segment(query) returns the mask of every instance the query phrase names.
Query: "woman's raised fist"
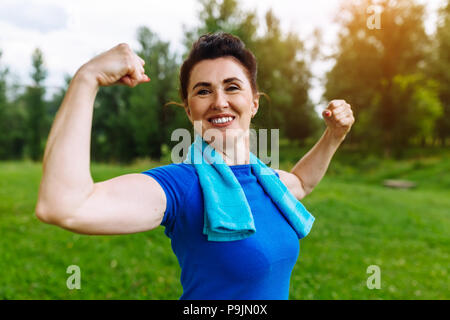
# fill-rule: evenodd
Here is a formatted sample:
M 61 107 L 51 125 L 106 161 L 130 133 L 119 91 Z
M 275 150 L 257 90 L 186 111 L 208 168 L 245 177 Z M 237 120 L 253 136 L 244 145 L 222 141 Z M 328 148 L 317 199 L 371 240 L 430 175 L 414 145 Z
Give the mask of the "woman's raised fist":
M 80 68 L 84 73 L 95 78 L 98 86 L 109 86 L 115 84 L 123 84 L 133 88 L 140 83 L 149 82 L 150 78 L 145 73 L 144 69 L 145 61 L 133 52 L 127 43 L 122 43 L 100 54 L 91 59 Z

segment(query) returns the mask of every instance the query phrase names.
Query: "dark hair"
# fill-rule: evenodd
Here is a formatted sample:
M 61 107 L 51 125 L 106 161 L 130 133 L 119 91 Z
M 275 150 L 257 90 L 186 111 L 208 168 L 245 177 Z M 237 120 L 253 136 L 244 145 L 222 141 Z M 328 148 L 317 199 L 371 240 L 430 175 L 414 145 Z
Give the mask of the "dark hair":
M 230 56 L 235 58 L 243 65 L 247 72 L 253 92 L 256 94 L 258 92 L 256 83 L 257 69 L 257 62 L 252 52 L 245 48 L 245 45 L 239 38 L 228 33 L 219 32 L 217 33 L 209 33 L 201 36 L 193 45 L 188 57 L 183 63 L 180 70 L 180 74 L 179 78 L 180 82 L 180 92 L 181 98 L 186 104 L 187 98 L 187 88 L 191 71 L 198 62 L 208 59 L 214 59 L 222 57 Z

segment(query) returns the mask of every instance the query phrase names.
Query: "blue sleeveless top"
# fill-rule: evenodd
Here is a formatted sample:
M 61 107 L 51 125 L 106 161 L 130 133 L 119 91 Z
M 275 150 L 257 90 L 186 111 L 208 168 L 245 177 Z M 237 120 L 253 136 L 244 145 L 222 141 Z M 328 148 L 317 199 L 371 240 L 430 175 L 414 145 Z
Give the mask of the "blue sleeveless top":
M 252 212 L 255 224 L 256 233 L 249 237 L 241 240 L 224 242 L 209 241 L 203 233 L 204 213 L 203 195 L 197 173 L 193 165 L 181 163 L 162 166 L 141 173 L 152 176 L 163 188 L 167 201 L 164 217 L 161 223 L 165 228 L 165 233 L 171 240 L 171 245 L 181 268 L 181 281 L 183 293 L 180 299 L 198 300 L 202 299 L 257 300 L 272 300 L 288 299 L 291 273 L 299 254 L 299 240 L 296 233 L 258 182 L 249 164 L 229 166 L 242 187 Z

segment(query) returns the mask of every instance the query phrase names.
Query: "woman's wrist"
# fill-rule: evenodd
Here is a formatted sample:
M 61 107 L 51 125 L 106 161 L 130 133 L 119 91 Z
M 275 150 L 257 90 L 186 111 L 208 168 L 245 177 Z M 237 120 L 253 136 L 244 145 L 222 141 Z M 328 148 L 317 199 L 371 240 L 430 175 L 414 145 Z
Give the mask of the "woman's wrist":
M 329 127 L 327 127 L 324 134 L 324 138 L 328 143 L 329 144 L 337 149 L 341 143 L 342 143 L 345 138 L 346 135 L 338 134 L 334 133 Z
M 93 70 L 88 66 L 90 65 L 85 64 L 80 67 L 75 74 L 73 78 L 73 81 L 81 82 L 90 86 L 93 90 L 98 91 L 99 87 L 99 82 L 98 84 L 97 76 Z

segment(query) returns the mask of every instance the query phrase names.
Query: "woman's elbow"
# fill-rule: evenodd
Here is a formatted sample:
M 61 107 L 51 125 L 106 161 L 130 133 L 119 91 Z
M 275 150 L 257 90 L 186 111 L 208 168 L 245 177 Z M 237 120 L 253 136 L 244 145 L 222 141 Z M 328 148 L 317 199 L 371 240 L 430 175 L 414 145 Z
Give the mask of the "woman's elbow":
M 60 213 L 52 207 L 45 204 L 45 203 L 37 201 L 39 202 L 36 205 L 35 212 L 35 216 L 42 222 L 48 224 L 56 225 L 62 227 L 66 226 L 66 220 L 68 220 L 63 217 L 67 216 Z
M 38 202 L 36 205 L 34 212 L 36 217 L 42 222 L 49 224 L 50 224 L 52 220 L 47 207 L 42 202 Z
M 299 190 L 298 190 L 295 195 L 295 196 L 299 201 L 306 197 L 309 194 L 303 189 Z
M 298 177 L 298 179 L 300 183 L 297 189 L 296 196 L 298 200 L 302 200 L 304 198 L 310 193 L 312 192 L 313 188 L 308 187 L 301 178 Z

